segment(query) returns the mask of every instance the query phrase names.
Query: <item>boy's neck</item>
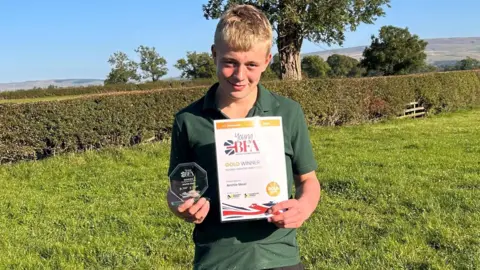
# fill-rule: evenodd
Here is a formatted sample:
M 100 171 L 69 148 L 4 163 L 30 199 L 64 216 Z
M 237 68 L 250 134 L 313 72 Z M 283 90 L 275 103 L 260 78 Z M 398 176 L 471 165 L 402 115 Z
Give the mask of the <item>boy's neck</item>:
M 216 102 L 219 108 L 224 114 L 230 118 L 245 118 L 250 110 L 254 105 L 257 99 L 258 91 L 252 91 L 249 95 L 242 99 L 233 99 L 228 96 L 220 94 L 223 91 L 216 91 Z

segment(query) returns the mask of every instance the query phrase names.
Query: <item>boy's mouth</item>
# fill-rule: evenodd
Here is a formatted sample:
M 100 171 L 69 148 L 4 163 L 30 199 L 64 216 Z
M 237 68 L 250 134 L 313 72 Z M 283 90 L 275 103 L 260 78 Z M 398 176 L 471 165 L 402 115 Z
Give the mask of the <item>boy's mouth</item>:
M 244 89 L 244 87 L 245 89 L 247 85 L 245 84 L 237 84 L 229 82 L 233 87 L 235 90 L 239 91 Z

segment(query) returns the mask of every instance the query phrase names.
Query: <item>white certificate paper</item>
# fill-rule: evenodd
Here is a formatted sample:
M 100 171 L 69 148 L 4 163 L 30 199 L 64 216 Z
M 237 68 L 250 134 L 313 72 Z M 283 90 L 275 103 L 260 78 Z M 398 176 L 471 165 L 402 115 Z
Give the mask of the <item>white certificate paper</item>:
M 260 219 L 270 216 L 266 212 L 270 207 L 277 203 L 288 199 L 287 173 L 285 159 L 283 130 L 281 117 L 251 117 L 253 118 L 237 119 L 215 120 L 214 125 L 217 163 L 221 218 L 221 222 Z

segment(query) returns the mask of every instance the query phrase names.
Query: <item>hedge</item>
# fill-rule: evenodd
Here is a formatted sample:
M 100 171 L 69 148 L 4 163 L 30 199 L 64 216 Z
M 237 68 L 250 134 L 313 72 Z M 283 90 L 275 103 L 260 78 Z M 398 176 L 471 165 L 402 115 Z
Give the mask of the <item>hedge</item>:
M 126 91 L 152 90 L 157 89 L 162 89 L 186 87 L 199 86 L 205 86 L 213 83 L 214 79 L 197 79 L 193 80 L 164 80 L 153 82 L 147 82 L 139 84 L 130 83 L 126 84 L 97 85 L 93 86 L 66 87 L 58 88 L 48 88 L 38 89 L 20 90 L 0 92 L 0 99 L 18 99 L 35 98 L 55 96 L 80 95 L 106 93 Z
M 134 93 L 88 97 L 63 101 L 0 105 L 0 163 L 44 158 L 56 154 L 102 148 L 106 146 L 130 146 L 150 139 L 159 140 L 168 137 L 175 112 L 203 95 L 208 87 L 200 87 L 187 89 L 165 90 L 156 92 Z M 427 108 L 428 113 L 435 113 L 480 105 L 480 71 L 461 72 L 433 73 L 417 75 L 352 79 L 338 79 L 268 82 L 264 84 L 270 90 L 298 101 L 303 107 L 309 125 L 321 126 L 358 124 L 397 116 L 401 114 L 407 102 L 418 101 Z

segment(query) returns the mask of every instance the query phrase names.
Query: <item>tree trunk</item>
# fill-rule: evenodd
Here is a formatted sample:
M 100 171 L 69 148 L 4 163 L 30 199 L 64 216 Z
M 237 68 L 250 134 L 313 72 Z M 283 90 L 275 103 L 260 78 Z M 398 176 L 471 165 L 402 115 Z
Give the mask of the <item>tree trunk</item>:
M 292 24 L 285 23 L 280 23 L 278 26 L 278 34 L 277 41 L 279 54 L 280 58 L 281 68 L 281 78 L 284 79 L 297 80 L 301 80 L 302 78 L 300 54 L 303 38 L 299 32 L 299 27 Z
M 300 54 L 299 50 L 282 50 L 281 52 L 280 50 L 281 68 L 281 78 L 284 79 L 297 80 L 301 80 L 302 78 L 301 69 Z

